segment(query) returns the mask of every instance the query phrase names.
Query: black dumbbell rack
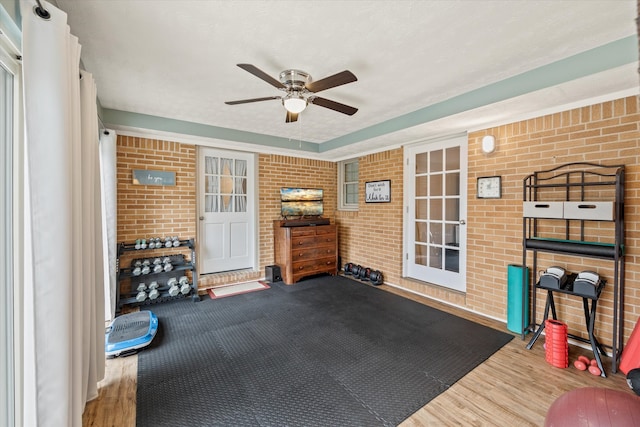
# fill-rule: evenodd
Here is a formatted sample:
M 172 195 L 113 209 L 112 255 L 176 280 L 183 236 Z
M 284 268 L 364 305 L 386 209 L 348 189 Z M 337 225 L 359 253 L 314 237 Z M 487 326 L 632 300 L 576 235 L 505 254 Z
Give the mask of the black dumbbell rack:
M 136 249 L 135 243 L 127 243 L 123 242 L 118 245 L 118 256 L 116 264 L 117 275 L 116 296 L 116 312 L 120 313 L 123 306 L 137 306 L 155 304 L 183 298 L 191 297 L 193 301 L 201 301 L 198 292 L 195 246 L 194 239 L 179 240 L 179 247 L 163 247 L 151 249 Z M 177 279 L 182 275 L 186 275 L 186 271 L 191 271 L 192 278 L 189 293 L 185 294 L 181 292 L 174 296 L 170 295 L 168 283 L 169 279 L 173 277 Z M 159 296 L 154 299 L 147 298 L 143 301 L 139 301 L 135 298 L 138 292 L 137 287 L 140 282 L 147 285 L 153 281 L 157 281 Z M 169 271 L 154 272 L 152 261 L 156 258 L 163 259 L 169 257 L 173 268 Z M 134 274 L 136 261 L 141 262 L 146 259 L 151 261 L 151 271 L 147 274 Z M 121 259 L 126 252 L 137 252 L 141 256 L 133 258 L 127 266 L 121 265 Z M 175 251 L 184 248 L 190 248 L 190 260 L 181 253 L 176 254 Z

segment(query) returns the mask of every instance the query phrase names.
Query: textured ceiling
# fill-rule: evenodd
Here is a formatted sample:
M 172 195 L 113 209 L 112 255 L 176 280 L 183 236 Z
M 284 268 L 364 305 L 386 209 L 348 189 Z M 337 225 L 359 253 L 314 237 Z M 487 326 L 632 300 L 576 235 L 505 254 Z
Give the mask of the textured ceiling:
M 83 66 L 94 74 L 102 107 L 272 136 L 319 143 L 329 142 L 393 119 L 635 34 L 636 1 L 231 1 L 56 0 L 57 6 L 68 13 L 71 31 L 81 39 Z M 559 86 L 476 110 L 473 116 L 455 116 L 376 137 L 364 138 L 352 147 L 337 147 L 334 155 L 347 156 L 358 146 L 383 146 L 502 121 L 533 110 L 540 111 L 558 104 L 566 104 L 638 86 L 637 65 L 614 71 L 613 77 L 594 77 L 567 82 L 567 90 Z M 359 108 L 355 116 L 347 116 L 312 104 L 302 113 L 299 122 L 286 125 L 284 109 L 278 100 L 231 106 L 223 103 L 231 100 L 278 95 L 282 92 L 236 66 L 237 63 L 251 63 L 276 78 L 280 71 L 290 68 L 305 70 L 317 80 L 348 68 L 359 78 L 357 82 L 323 91 L 321 96 Z

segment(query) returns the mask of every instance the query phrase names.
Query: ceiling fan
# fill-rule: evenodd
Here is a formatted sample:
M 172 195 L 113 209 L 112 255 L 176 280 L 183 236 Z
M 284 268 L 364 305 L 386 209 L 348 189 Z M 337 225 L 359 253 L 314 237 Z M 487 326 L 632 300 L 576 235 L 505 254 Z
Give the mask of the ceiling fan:
M 251 64 L 236 64 L 241 68 L 281 90 L 285 92 L 285 96 L 274 96 L 241 100 L 224 102 L 225 104 L 232 105 L 280 99 L 287 112 L 285 122 L 288 123 L 297 121 L 299 113 L 303 111 L 309 103 L 339 112 L 350 116 L 356 113 L 358 109 L 344 104 L 314 95 L 315 93 L 349 83 L 357 81 L 356 75 L 347 70 L 313 82 L 310 75 L 303 71 L 292 69 L 282 71 L 279 75 L 279 80 L 277 80 Z

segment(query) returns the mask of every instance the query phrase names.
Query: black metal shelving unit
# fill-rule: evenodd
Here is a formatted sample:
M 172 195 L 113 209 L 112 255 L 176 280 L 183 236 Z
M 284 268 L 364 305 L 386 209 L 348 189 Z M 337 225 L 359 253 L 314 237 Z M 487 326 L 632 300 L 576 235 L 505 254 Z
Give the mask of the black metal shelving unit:
M 532 290 L 530 323 L 526 326 L 523 314 L 522 340 L 526 331 L 535 332 L 526 348 L 531 349 L 542 330 L 550 309 L 555 320 L 556 316 L 554 293 L 562 293 L 582 298 L 585 320 L 589 339 L 574 335 L 570 337 L 590 344 L 603 376 L 606 376 L 599 356 L 605 353 L 603 347 L 598 341 L 593 331 L 598 300 L 607 280 L 603 280 L 592 295 L 583 295 L 572 291 L 572 277 L 563 289 L 551 289 L 540 286 L 535 277 L 538 270 L 538 253 L 542 252 L 605 260 L 613 262 L 613 276 L 609 282 L 613 288 L 613 312 L 611 353 L 612 363 L 612 372 L 616 373 L 623 345 L 624 251 L 624 195 L 625 165 L 609 166 L 583 162 L 566 164 L 547 170 L 535 172 L 523 179 L 523 266 L 527 266 L 527 254 L 532 253 L 532 277 L 528 277 L 523 267 L 523 283 L 529 283 Z M 590 241 L 587 224 L 592 221 L 613 222 L 613 231 L 610 242 Z M 547 290 L 544 318 L 539 325 L 536 321 L 537 289 Z M 529 299 L 527 287 L 523 285 L 522 314 L 526 311 L 526 303 Z M 549 230 L 550 226 L 555 230 L 554 238 L 546 237 L 541 230 Z M 563 230 L 564 237 L 558 239 L 557 230 Z
M 193 301 L 201 301 L 198 292 L 195 244 L 194 239 L 179 240 L 179 246 L 170 248 L 164 247 L 149 249 L 136 249 L 135 243 L 127 243 L 123 242 L 118 245 L 118 254 L 116 266 L 117 272 L 116 301 L 116 313 L 120 312 L 123 306 L 137 306 L 155 304 L 177 299 L 191 297 Z M 165 258 L 169 256 L 173 268 L 169 271 L 150 272 L 146 274 L 134 275 L 135 262 L 145 259 Z M 191 271 L 192 280 L 191 280 L 189 292 L 170 295 L 168 283 L 170 278 L 184 275 L 187 271 Z M 153 299 L 146 298 L 143 302 L 136 299 L 137 292 L 137 284 L 150 282 L 155 281 L 160 285 L 157 289 L 159 294 L 157 298 Z M 121 258 L 125 252 L 135 252 L 140 253 L 140 258 L 133 258 L 129 266 L 121 266 Z M 190 249 L 190 259 L 186 259 L 184 254 L 175 252 L 185 247 Z

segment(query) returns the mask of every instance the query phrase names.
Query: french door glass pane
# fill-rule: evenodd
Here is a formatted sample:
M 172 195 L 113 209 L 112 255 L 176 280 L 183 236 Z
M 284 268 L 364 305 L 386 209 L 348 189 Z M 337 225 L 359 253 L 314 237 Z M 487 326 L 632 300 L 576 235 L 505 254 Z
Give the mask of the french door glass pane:
M 432 173 L 437 172 L 441 172 L 443 169 L 443 150 L 436 150 L 430 152 L 430 161 L 429 163 L 430 167 L 429 172 Z
M 236 159 L 235 162 L 235 175 L 238 176 L 246 176 L 246 168 L 247 168 L 246 164 L 247 164 L 246 160 L 242 160 Z
M 443 200 L 440 198 L 435 198 L 430 200 L 430 214 L 429 218 L 432 220 L 442 220 L 443 216 Z
M 234 159 L 222 158 L 221 161 L 221 170 L 220 174 L 223 175 L 233 175 L 233 171 Z
M 440 269 L 442 268 L 442 249 L 439 247 L 430 246 L 429 249 L 429 262 L 428 266 L 433 268 Z
M 427 154 L 429 153 L 421 153 L 416 155 L 415 160 L 416 158 L 416 168 L 415 173 L 416 175 L 421 174 L 427 173 L 428 171 L 427 164 Z
M 236 196 L 235 199 L 235 211 L 238 212 L 246 212 L 247 206 L 247 197 L 245 196 Z
M 443 194 L 442 190 L 443 184 L 443 178 L 441 174 L 437 174 L 435 175 L 430 175 L 430 187 L 429 185 L 430 194 L 428 194 L 432 197 L 442 196 Z
M 428 192 L 427 184 L 428 180 L 428 176 L 426 175 L 422 175 L 424 176 L 416 176 L 415 181 L 415 193 L 416 197 L 422 197 L 427 196 Z
M 430 243 L 438 245 L 442 245 L 443 241 L 442 240 L 442 223 L 440 222 L 430 222 Z
M 232 194 L 233 192 L 234 181 L 232 177 L 226 176 L 221 176 L 220 179 L 220 193 L 227 194 Z
M 218 159 L 219 158 L 215 157 L 206 156 L 205 159 L 205 174 L 218 174 Z
M 460 217 L 460 203 L 459 198 L 452 198 L 450 199 L 446 199 L 445 204 L 445 221 L 454 221 L 458 222 Z
M 445 177 L 445 194 L 448 196 L 452 196 L 459 195 L 460 191 L 460 172 L 453 172 L 451 173 L 447 173 Z
M 233 199 L 231 195 L 220 195 L 220 211 L 223 212 L 233 212 Z
M 420 219 L 424 220 L 428 219 L 427 199 L 419 199 L 415 201 L 415 211 L 416 209 L 415 216 L 416 220 Z
M 445 244 L 448 246 L 459 246 L 459 224 L 445 224 Z
M 234 193 L 237 194 L 246 194 L 247 188 L 246 182 L 246 178 L 235 178 L 235 189 Z
M 455 170 L 460 170 L 460 146 L 455 147 L 447 148 L 446 151 L 446 170 L 450 171 Z
M 459 250 L 447 248 L 445 251 L 445 269 L 448 271 L 459 272 Z
M 427 266 L 427 246 L 418 244 L 416 244 L 415 247 L 415 264 Z
M 415 225 L 415 241 L 418 242 L 423 243 L 427 243 L 428 241 L 428 234 L 427 223 L 425 222 L 416 222 Z
M 205 212 L 209 213 L 218 212 L 218 195 L 206 195 L 205 198 Z
M 205 189 L 205 193 L 219 193 L 219 188 L 218 184 L 219 184 L 218 176 L 207 176 L 206 179 Z

